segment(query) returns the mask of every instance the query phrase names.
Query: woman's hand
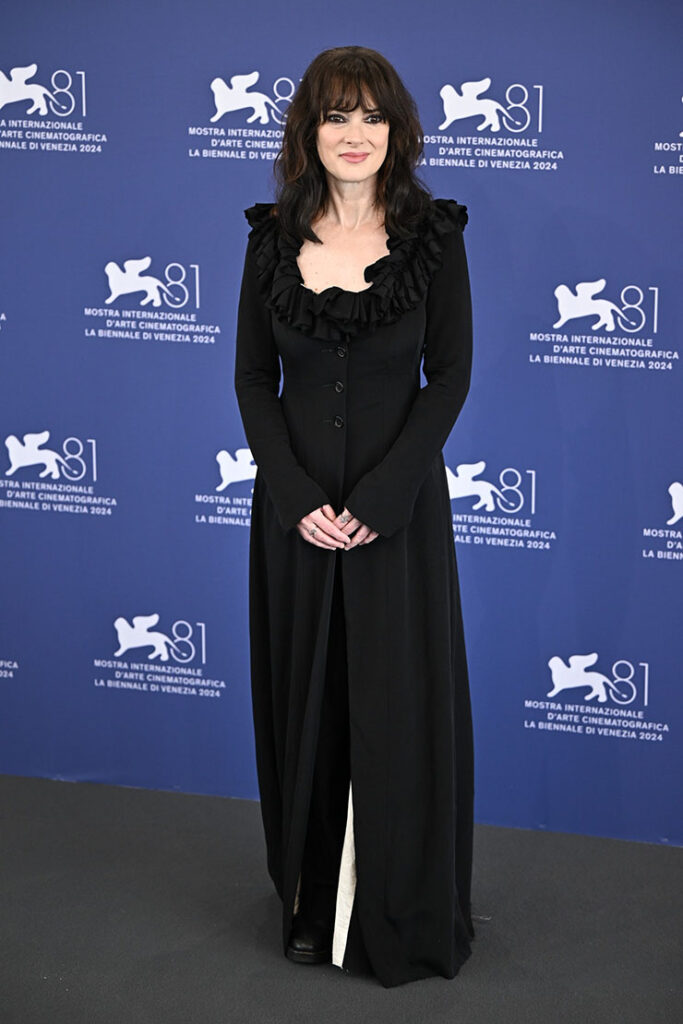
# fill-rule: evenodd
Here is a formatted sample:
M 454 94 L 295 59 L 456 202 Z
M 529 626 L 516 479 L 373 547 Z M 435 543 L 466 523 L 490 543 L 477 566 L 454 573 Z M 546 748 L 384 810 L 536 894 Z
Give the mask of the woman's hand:
M 347 534 L 352 534 L 356 531 L 354 535 L 345 549 L 348 550 L 360 544 L 366 544 L 372 542 L 379 534 L 353 516 L 345 506 L 341 514 L 333 521 Z
M 302 538 L 313 545 L 327 549 L 343 548 L 347 550 L 360 544 L 372 542 L 378 534 L 355 518 L 346 508 L 337 517 L 331 505 L 326 504 L 303 517 L 297 525 L 297 529 Z M 356 531 L 355 536 L 349 536 Z
M 303 517 L 298 523 L 296 528 L 303 539 L 312 544 L 326 549 L 345 548 L 349 546 L 350 540 L 347 531 L 343 533 L 340 527 L 336 522 L 334 510 L 331 505 L 326 504 Z

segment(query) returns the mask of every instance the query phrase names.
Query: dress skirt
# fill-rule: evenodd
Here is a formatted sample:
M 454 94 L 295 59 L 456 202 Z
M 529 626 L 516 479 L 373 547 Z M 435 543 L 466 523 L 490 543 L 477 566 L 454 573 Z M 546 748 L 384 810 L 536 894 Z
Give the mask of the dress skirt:
M 372 974 L 371 967 L 362 938 L 355 901 L 356 869 L 350 763 L 348 664 L 347 660 L 342 575 L 337 561 L 335 568 L 325 681 L 321 707 L 318 739 L 305 844 L 295 910 L 304 910 L 312 916 L 334 921 L 332 963 L 351 973 Z

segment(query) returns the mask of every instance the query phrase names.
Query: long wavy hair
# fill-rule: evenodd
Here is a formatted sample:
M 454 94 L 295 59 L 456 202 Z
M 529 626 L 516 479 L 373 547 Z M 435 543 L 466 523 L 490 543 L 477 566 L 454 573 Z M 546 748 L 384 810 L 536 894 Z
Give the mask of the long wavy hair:
M 312 222 L 326 211 L 329 194 L 325 169 L 317 153 L 316 132 L 330 111 L 349 112 L 360 106 L 365 112 L 377 107 L 390 126 L 386 158 L 378 171 L 375 204 L 384 211 L 385 229 L 390 236 L 404 237 L 417 227 L 432 197 L 428 187 L 417 175 L 416 168 L 423 152 L 423 133 L 415 102 L 390 62 L 377 51 L 359 46 L 346 46 L 325 50 L 316 56 L 306 70 L 286 113 L 282 146 L 273 164 L 276 193 L 273 215 L 277 216 L 281 232 L 291 241 L 300 244 L 305 238 L 315 242 L 321 241 L 311 227 Z

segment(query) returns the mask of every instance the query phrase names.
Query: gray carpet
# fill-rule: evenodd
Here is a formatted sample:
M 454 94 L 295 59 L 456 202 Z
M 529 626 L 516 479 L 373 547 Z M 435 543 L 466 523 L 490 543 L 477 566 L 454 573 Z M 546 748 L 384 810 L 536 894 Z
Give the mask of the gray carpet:
M 294 965 L 282 955 L 279 943 L 280 904 L 266 873 L 259 804 L 252 802 L 95 784 L 0 776 L 0 839 L 2 910 L 0 918 L 0 1021 L 4 1024 L 329 1024 L 357 1022 L 466 1022 L 470 1024 L 603 1024 L 678 1024 L 683 1018 L 683 953 L 682 932 L 683 853 L 681 849 L 556 833 L 476 826 L 473 904 L 477 932 L 472 955 L 454 980 L 432 978 L 387 990 L 373 978 L 354 978 L 331 965 Z

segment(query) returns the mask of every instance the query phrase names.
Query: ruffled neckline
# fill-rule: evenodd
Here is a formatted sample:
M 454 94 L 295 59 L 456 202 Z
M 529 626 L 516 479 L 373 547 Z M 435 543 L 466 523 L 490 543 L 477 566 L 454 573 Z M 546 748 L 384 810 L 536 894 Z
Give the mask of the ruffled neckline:
M 432 200 L 418 229 L 403 238 L 390 235 L 386 243 L 389 252 L 365 268 L 364 275 L 370 286 L 358 292 L 349 291 L 333 285 L 317 293 L 304 286 L 297 260 L 301 246 L 287 241 L 280 231 L 276 217 L 269 216 L 274 203 L 256 203 L 243 211 L 251 229 L 248 237 L 253 240 L 253 249 L 259 286 L 265 304 L 279 320 L 306 335 L 325 341 L 345 341 L 360 333 L 372 332 L 382 325 L 395 322 L 421 302 L 436 271 L 441 267 L 443 258 L 443 237 L 457 228 L 464 229 L 468 220 L 467 207 L 451 199 L 437 198 Z

